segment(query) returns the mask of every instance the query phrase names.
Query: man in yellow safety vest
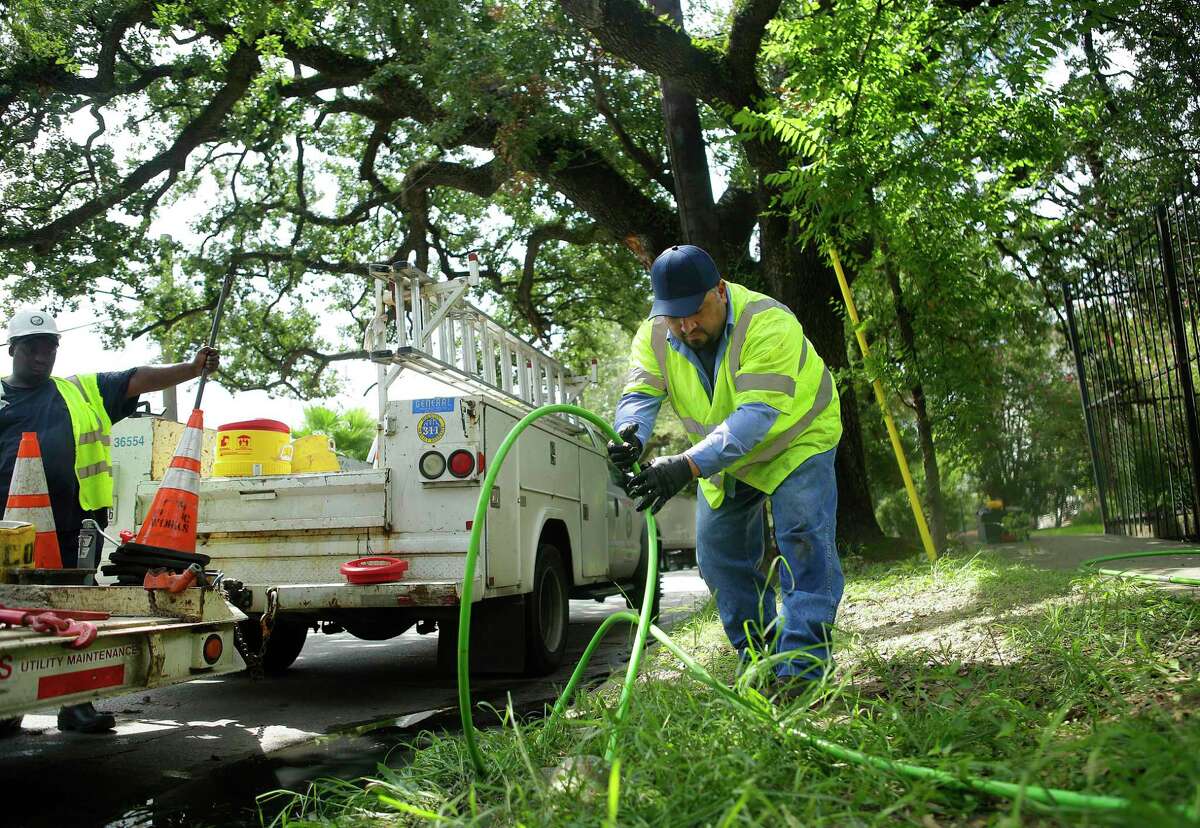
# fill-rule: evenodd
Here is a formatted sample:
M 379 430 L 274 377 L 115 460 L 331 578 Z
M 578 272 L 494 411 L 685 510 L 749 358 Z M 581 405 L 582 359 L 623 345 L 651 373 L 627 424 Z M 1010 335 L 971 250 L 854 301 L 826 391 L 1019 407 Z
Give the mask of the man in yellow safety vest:
M 8 325 L 8 350 L 13 362 L 11 375 L 3 379 L 0 397 L 0 508 L 6 501 L 22 432 L 36 432 L 40 443 L 55 526 L 64 567 L 76 566 L 80 529 L 84 518 L 94 519 L 102 528 L 108 524 L 108 509 L 114 505 L 110 426 L 133 412 L 141 394 L 162 390 L 199 376 L 203 370 L 215 371 L 219 364 L 217 350 L 203 347 L 190 362 L 164 366 L 145 366 L 112 373 L 80 374 L 65 378 L 51 376 L 61 338 L 54 317 L 44 311 L 25 307 L 15 312 Z M 89 704 L 64 707 L 58 716 L 59 729 L 103 733 L 114 726 L 113 715 L 98 712 Z
M 832 376 L 788 308 L 769 297 L 722 279 L 713 260 L 699 247 L 679 244 L 661 253 L 651 268 L 654 305 L 633 339 L 629 374 L 614 420 L 623 442 L 609 442 L 609 459 L 628 473 L 650 437 L 662 399 L 669 399 L 693 444 L 685 453 L 659 458 L 626 483 L 630 495 L 641 500 L 637 509 L 657 512 L 669 499 L 697 480 L 697 560 L 703 578 L 713 593 L 726 634 L 743 659 L 776 653 L 774 681 L 788 698 L 803 693 L 811 680 L 821 676 L 829 661 L 829 634 L 843 590 L 843 577 L 835 543 L 837 491 L 833 459 L 841 433 L 839 397 Z M 782 617 L 777 617 L 775 588 L 763 572 L 765 501 L 771 502 L 778 559 L 778 582 L 782 600 Z

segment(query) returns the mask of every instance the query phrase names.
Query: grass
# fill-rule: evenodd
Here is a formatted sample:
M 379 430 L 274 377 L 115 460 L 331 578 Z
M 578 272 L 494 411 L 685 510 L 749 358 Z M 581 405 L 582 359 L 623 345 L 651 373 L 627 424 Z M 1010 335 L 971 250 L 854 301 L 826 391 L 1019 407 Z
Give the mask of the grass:
M 780 711 L 783 729 L 738 710 L 680 672 L 662 647 L 651 651 L 620 739 L 621 770 L 617 775 L 601 761 L 618 689 L 611 685 L 582 694 L 564 726 L 547 733 L 542 721 L 522 722 L 502 713 L 503 726 L 479 734 L 491 773 L 476 779 L 459 737 L 423 733 L 401 767 L 380 767 L 373 780 L 321 782 L 293 798 L 276 821 L 280 826 L 321 825 L 797 825 L 967 825 L 1190 824 L 1166 805 L 1200 803 L 1200 686 L 1195 678 L 1200 639 L 1200 604 L 1145 587 L 1109 579 L 1042 571 L 983 555 L 943 558 L 933 568 L 916 560 L 884 566 L 847 561 L 848 585 L 838 632 L 838 663 L 822 706 L 811 711 L 803 701 Z M 839 744 L 952 772 L 1127 797 L 1135 810 L 1107 817 L 1032 809 L 1030 805 L 952 790 L 833 760 L 787 733 L 789 727 L 809 729 Z M 711 607 L 675 631 L 674 638 L 725 682 L 734 682 L 735 662 Z
M 1032 537 L 1069 536 L 1091 534 L 1104 534 L 1103 524 L 1098 523 L 1074 523 L 1063 526 L 1036 530 L 1030 533 Z

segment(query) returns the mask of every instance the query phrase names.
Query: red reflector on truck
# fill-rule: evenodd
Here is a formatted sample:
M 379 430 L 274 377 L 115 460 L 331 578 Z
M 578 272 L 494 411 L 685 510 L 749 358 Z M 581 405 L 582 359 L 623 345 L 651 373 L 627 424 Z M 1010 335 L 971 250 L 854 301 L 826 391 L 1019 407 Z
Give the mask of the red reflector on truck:
M 470 452 L 460 449 L 453 452 L 450 456 L 448 461 L 449 469 L 452 475 L 458 478 L 465 478 L 471 475 L 475 469 L 475 459 Z
M 219 661 L 223 651 L 223 640 L 219 634 L 212 634 L 205 640 L 202 651 L 204 660 L 209 665 L 214 665 Z

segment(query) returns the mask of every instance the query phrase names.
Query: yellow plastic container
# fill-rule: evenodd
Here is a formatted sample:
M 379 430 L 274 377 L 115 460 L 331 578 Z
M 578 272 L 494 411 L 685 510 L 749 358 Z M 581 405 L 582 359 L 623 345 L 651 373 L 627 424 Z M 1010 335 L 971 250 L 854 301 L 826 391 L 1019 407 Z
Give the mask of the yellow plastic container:
M 268 419 L 257 419 L 226 424 L 218 427 L 216 457 L 213 467 L 213 475 L 219 477 L 231 477 L 287 474 L 292 471 L 292 447 L 290 437 L 290 428 L 284 423 Z
M 295 439 L 292 444 L 293 448 L 292 473 L 319 473 L 340 471 L 340 465 L 335 453 L 336 447 L 333 438 L 323 434 L 313 434 Z
M 21 569 L 34 569 L 34 549 L 36 537 L 36 527 L 31 523 L 23 521 L 0 520 L 0 582 L 14 583 L 18 581 L 17 571 Z

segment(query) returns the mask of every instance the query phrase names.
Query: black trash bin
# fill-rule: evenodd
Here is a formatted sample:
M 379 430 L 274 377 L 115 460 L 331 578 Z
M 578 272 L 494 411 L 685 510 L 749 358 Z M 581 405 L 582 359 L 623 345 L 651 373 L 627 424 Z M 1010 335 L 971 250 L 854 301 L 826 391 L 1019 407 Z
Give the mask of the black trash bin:
M 1003 532 L 1003 518 L 1006 511 L 1002 508 L 993 508 L 985 506 L 976 511 L 977 520 L 978 536 L 980 543 L 1001 543 Z

